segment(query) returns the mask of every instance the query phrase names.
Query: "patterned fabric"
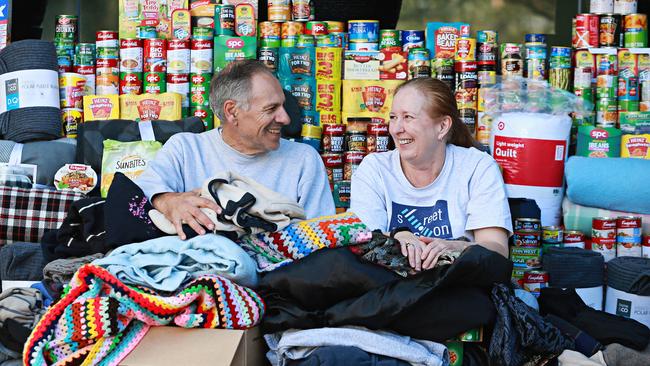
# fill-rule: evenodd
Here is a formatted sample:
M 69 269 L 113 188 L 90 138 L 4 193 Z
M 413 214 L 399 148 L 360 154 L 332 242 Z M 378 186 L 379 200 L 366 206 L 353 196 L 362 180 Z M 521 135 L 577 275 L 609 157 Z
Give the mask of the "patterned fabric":
M 135 348 L 151 326 L 175 325 L 186 328 L 248 329 L 256 325 L 263 315 L 265 306 L 261 298 L 252 290 L 238 285 L 219 276 L 201 276 L 171 296 L 164 296 L 147 289 L 127 286 L 103 268 L 89 264 L 80 268 L 73 278 L 62 299 L 50 308 L 33 331 L 25 345 L 23 359 L 24 365 L 97 365 L 117 365 L 129 352 Z
M 25 189 L 0 186 L 0 245 L 15 242 L 27 242 L 38 243 L 45 230 L 55 229 L 62 223 L 72 202 L 85 197 L 82 193 L 62 192 L 44 189 Z
M 270 271 L 291 262 L 305 257 L 315 251 L 325 248 L 333 248 L 361 244 L 370 241 L 372 237 L 372 233 L 355 214 L 349 212 L 337 215 L 327 216 L 296 222 L 279 231 L 254 235 L 248 235 L 241 238 L 239 243 L 257 262 L 260 271 Z

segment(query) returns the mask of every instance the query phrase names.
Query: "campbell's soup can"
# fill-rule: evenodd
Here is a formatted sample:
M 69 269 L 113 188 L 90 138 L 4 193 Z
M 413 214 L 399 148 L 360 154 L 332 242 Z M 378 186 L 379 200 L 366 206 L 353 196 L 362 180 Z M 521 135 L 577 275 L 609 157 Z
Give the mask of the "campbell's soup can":
M 120 72 L 127 73 L 139 73 L 143 72 L 143 53 L 142 40 L 134 38 L 120 39 Z
M 349 43 L 379 43 L 379 20 L 350 20 L 348 23 Z
M 344 162 L 343 164 L 343 154 L 339 153 L 322 153 L 321 156 L 327 172 L 328 180 L 330 184 L 330 187 L 333 191 L 334 183 L 343 180 Z
M 167 72 L 177 74 L 188 74 L 190 71 L 190 40 L 176 40 L 169 40 L 167 52 Z
M 120 72 L 120 81 L 119 94 L 142 94 L 143 82 L 143 72 L 136 73 L 132 72 Z
M 344 171 L 343 180 L 351 180 L 354 173 L 361 163 L 366 154 L 363 152 L 352 151 L 344 152 Z
M 190 76 L 190 105 L 194 107 L 199 106 L 205 107 L 209 107 L 209 101 L 210 83 L 212 74 L 202 73 L 204 74 L 195 74 L 193 72 Z
M 602 47 L 622 47 L 623 45 L 622 29 L 623 27 L 621 14 L 606 13 L 608 14 L 601 14 L 599 21 L 599 45 Z
M 96 71 L 95 66 L 73 66 L 73 72 L 82 75 L 86 80 L 84 88 L 84 95 L 94 95 L 95 93 L 96 75 Z
M 96 59 L 96 74 L 95 87 L 97 95 L 102 95 L 119 94 L 119 59 Z
M 213 65 L 213 40 L 198 40 L 194 39 L 191 41 L 190 62 L 190 73 L 211 73 Z
M 563 241 L 563 233 L 564 233 L 562 228 L 558 226 L 543 226 L 542 229 L 542 243 L 547 244 L 561 244 Z
M 524 272 L 523 283 L 523 289 L 531 293 L 536 297 L 540 297 L 541 289 L 548 287 L 549 276 L 546 271 L 538 270 L 529 270 Z
M 644 236 L 642 244 L 642 257 L 645 258 L 650 258 L 650 235 L 646 235 L 648 236 Z
M 575 31 L 576 41 L 575 48 L 581 48 L 598 47 L 599 43 L 599 16 L 595 14 L 578 14 L 576 17 L 576 26 Z
M 168 73 L 166 76 L 166 92 L 173 92 L 181 95 L 181 106 L 186 109 L 189 108 L 189 104 L 188 97 L 190 90 L 189 74 L 174 74 Z
M 346 128 L 345 125 L 339 124 L 323 124 L 323 133 L 322 137 L 323 151 L 327 153 L 341 153 L 344 151 L 345 137 Z
M 388 151 L 388 149 L 390 138 L 388 124 L 382 123 L 369 123 L 367 126 L 367 143 L 366 148 L 368 153 L 379 152 L 384 152 Z
M 268 0 L 268 20 L 275 22 L 284 22 L 291 21 L 291 14 L 292 16 L 291 7 L 291 0 Z
M 151 94 L 160 94 L 166 92 L 166 74 L 163 72 L 145 72 L 144 74 L 143 87 L 144 93 Z
M 629 216 L 624 216 L 616 218 L 617 244 L 617 256 L 623 256 L 642 257 L 642 250 L 641 246 L 642 242 L 642 221 L 641 217 Z
M 402 48 L 404 52 L 408 52 L 414 48 L 425 48 L 425 35 L 424 31 L 418 30 L 404 30 L 400 32 L 401 36 L 401 40 Z
M 107 30 L 96 31 L 96 48 L 115 48 L 119 47 L 119 37 L 117 31 Z
M 542 227 L 540 219 L 532 218 L 516 218 L 514 224 L 515 222 L 514 229 L 515 231 L 526 230 L 540 231 Z
M 594 217 L 592 221 L 592 251 L 598 252 L 602 254 L 606 262 L 616 257 L 616 229 L 617 221 L 615 218 L 599 217 Z
M 514 232 L 513 237 L 513 242 L 515 246 L 520 247 L 539 247 L 541 243 L 541 232 L 533 230 L 519 230 Z
M 165 39 L 153 38 L 143 40 L 143 53 L 144 72 L 156 72 L 165 73 L 167 69 L 166 65 L 167 55 L 167 45 Z
M 300 35 L 300 34 L 304 34 L 304 24 L 299 22 L 291 21 L 286 22 L 282 23 L 281 30 L 281 38 L 284 39 L 291 37 L 296 37 Z
M 563 242 L 564 247 L 575 247 L 585 249 L 585 239 L 584 234 L 580 231 L 572 230 L 568 230 L 570 231 L 565 231 L 564 235 Z

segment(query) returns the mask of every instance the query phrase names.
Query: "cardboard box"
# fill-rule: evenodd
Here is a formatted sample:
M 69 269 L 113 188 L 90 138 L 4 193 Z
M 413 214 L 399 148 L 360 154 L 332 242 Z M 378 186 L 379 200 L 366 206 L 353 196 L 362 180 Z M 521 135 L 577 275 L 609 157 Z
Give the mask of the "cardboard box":
M 257 56 L 257 37 L 251 37 L 223 36 L 224 35 L 215 37 L 213 65 L 214 71 L 215 74 L 221 71 L 229 63 L 236 60 L 251 59 L 255 59 Z
M 345 51 L 344 56 L 344 79 L 349 80 L 380 80 L 380 75 L 379 69 L 380 65 L 380 53 L 377 51 Z
M 247 331 L 239 330 L 207 329 L 188 329 L 176 327 L 153 327 L 140 342 L 138 346 L 118 365 L 123 366 L 179 366 L 201 365 L 226 366 L 247 366 L 268 365 L 265 355 L 267 347 L 258 326 Z

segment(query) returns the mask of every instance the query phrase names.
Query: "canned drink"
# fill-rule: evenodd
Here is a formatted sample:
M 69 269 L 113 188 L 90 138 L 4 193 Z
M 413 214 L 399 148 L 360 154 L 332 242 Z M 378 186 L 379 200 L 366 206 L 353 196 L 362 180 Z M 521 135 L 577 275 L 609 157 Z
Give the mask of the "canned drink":
M 514 232 L 513 237 L 513 242 L 514 246 L 519 247 L 539 247 L 541 243 L 541 232 L 537 230 L 520 230 Z
M 214 31 L 215 35 L 228 35 L 232 36 L 235 35 L 235 8 L 233 5 L 223 4 L 215 4 L 214 23 Z
M 339 153 L 326 153 L 321 154 L 321 155 L 327 174 L 329 183 L 332 190 L 334 189 L 334 183 L 342 181 L 344 173 L 344 168 L 343 155 Z
M 542 229 L 542 243 L 547 244 L 561 244 L 563 241 L 563 233 L 564 233 L 562 228 L 558 226 L 544 226 Z
M 517 43 L 505 43 L 500 46 L 501 69 L 501 73 L 504 78 L 511 77 L 523 77 L 523 71 L 522 45 Z
M 78 41 L 78 17 L 75 15 L 57 15 L 55 21 L 55 40 L 63 40 L 75 43 L 79 42 Z
M 135 38 L 120 39 L 120 72 L 127 73 L 143 73 L 143 53 L 142 40 Z
M 97 48 L 119 48 L 119 39 L 118 32 L 110 30 L 102 30 L 96 32 L 96 42 L 95 44 Z
M 604 256 L 605 262 L 607 262 L 616 257 L 616 228 L 617 222 L 615 218 L 599 217 L 594 217 L 592 221 L 592 250 L 600 253 Z
M 199 106 L 204 107 L 209 107 L 209 98 L 211 75 L 206 73 L 202 74 L 196 74 L 192 73 L 194 74 L 190 74 L 190 96 L 189 100 L 190 106 L 195 107 Z
M 630 14 L 636 13 L 637 11 L 637 0 L 614 0 L 613 12 L 625 15 Z
M 296 37 L 299 35 L 304 33 L 304 24 L 299 22 L 288 21 L 281 24 L 281 38 L 283 39 L 291 37 Z
M 408 61 L 409 79 L 424 77 L 431 77 L 431 71 L 429 53 L 428 49 L 424 48 L 412 48 L 409 52 L 408 57 Z
M 401 38 L 402 48 L 404 52 L 409 52 L 410 49 L 415 48 L 425 48 L 425 32 L 420 30 L 402 30 L 401 33 Z
M 215 36 L 214 34 L 215 32 L 213 28 L 205 27 L 194 27 L 192 30 L 192 35 L 191 39 L 200 40 L 207 40 L 211 41 L 213 40 Z
M 214 116 L 212 111 L 210 107 L 202 106 L 192 106 L 190 109 L 190 115 L 200 118 L 203 122 L 204 126 L 206 130 L 210 130 L 214 128 L 215 121 L 214 120 Z
M 401 40 L 400 31 L 393 29 L 381 29 L 380 32 L 380 40 L 379 49 L 383 49 L 395 47 L 402 47 Z
M 169 40 L 167 54 L 167 72 L 174 74 L 188 74 L 190 71 L 190 40 L 175 40 Z
M 529 270 L 524 273 L 523 282 L 523 289 L 531 293 L 536 297 L 539 297 L 542 289 L 548 287 L 549 276 L 547 272 L 542 270 Z
M 478 31 L 477 32 L 477 43 L 498 43 L 498 33 L 497 31 L 489 30 L 480 30 Z
M 344 153 L 344 171 L 343 180 L 351 180 L 354 173 L 358 168 L 365 156 L 365 152 L 349 151 Z
M 581 48 L 598 47 L 599 43 L 599 16 L 595 14 L 578 14 L 576 17 L 575 33 L 576 37 L 575 48 Z
M 302 34 L 298 36 L 296 43 L 296 47 L 314 47 L 315 45 L 315 39 L 313 35 L 303 34 Z
M 344 22 L 338 21 L 324 21 L 327 25 L 328 32 L 333 33 L 333 32 L 338 33 L 344 33 L 345 31 L 345 26 Z
M 78 127 L 83 121 L 83 109 L 77 108 L 62 108 L 61 112 L 62 124 L 63 135 L 68 138 L 77 138 L 77 131 Z
M 198 40 L 194 39 L 191 40 L 190 63 L 190 73 L 198 74 L 211 73 L 213 64 L 213 44 L 212 40 Z
M 181 95 L 181 107 L 187 111 L 189 110 L 189 101 L 188 96 L 190 92 L 189 74 L 174 74 L 168 73 L 166 76 L 166 92 L 173 92 Z M 187 112 L 183 114 L 187 115 Z
M 151 94 L 160 94 L 166 92 L 166 81 L 164 72 L 144 72 L 143 89 L 144 93 Z
M 119 94 L 135 94 L 137 95 L 142 94 L 142 89 L 143 85 L 142 76 L 143 78 L 142 72 L 120 72 L 120 81 Z
M 369 123 L 367 126 L 367 153 L 380 152 L 384 152 L 388 151 L 388 149 L 390 138 L 388 124 L 380 123 Z
M 350 20 L 348 23 L 349 43 L 379 43 L 379 20 Z
M 455 45 L 455 61 L 474 61 L 476 58 L 476 40 L 472 38 L 457 38 Z
M 155 26 L 137 26 L 136 29 L 136 37 L 140 39 L 144 39 L 157 38 L 157 31 Z
M 327 24 L 325 22 L 319 21 L 310 21 L 306 23 L 305 30 L 305 34 L 311 35 L 313 36 L 324 35 L 328 34 Z
M 276 73 L 278 68 L 278 60 L 279 50 L 278 48 L 260 47 L 258 51 L 258 59 L 267 66 L 271 72 Z
M 291 9 L 290 0 L 268 0 L 268 20 L 275 22 L 284 22 L 291 21 Z
M 96 95 L 102 95 L 119 94 L 119 64 L 117 59 L 96 59 Z
M 259 30 L 260 38 L 266 38 L 281 39 L 281 33 L 282 27 L 281 23 L 277 23 L 268 21 L 264 21 L 259 23 Z
M 590 6 L 589 8 L 591 13 L 610 13 L 614 11 L 614 0 L 591 0 L 590 2 Z
M 339 124 L 323 124 L 323 151 L 329 153 L 342 153 L 344 150 L 345 134 L 346 130 L 345 125 Z
M 616 227 L 617 235 L 616 239 L 617 243 L 617 256 L 623 256 L 642 257 L 642 250 L 641 246 L 642 242 L 642 221 L 641 217 L 629 216 L 623 216 L 616 219 Z
M 378 51 L 379 49 L 379 44 L 375 43 L 350 43 L 347 48 L 351 51 Z
M 601 14 L 599 21 L 599 45 L 602 47 L 623 47 L 622 26 L 622 18 L 620 14 L 606 13 L 608 14 Z
M 432 77 L 441 81 L 442 81 L 449 86 L 450 90 L 455 91 L 455 80 L 454 63 L 453 59 L 439 58 L 434 58 L 431 62 Z
M 564 247 L 575 247 L 585 249 L 585 238 L 584 234 L 580 231 L 571 230 L 564 233 L 563 244 Z
M 144 72 L 166 72 L 167 46 L 165 39 L 152 38 L 143 40 L 143 64 Z
M 624 46 L 630 48 L 644 48 L 648 46 L 647 17 L 645 14 L 629 14 L 624 16 Z

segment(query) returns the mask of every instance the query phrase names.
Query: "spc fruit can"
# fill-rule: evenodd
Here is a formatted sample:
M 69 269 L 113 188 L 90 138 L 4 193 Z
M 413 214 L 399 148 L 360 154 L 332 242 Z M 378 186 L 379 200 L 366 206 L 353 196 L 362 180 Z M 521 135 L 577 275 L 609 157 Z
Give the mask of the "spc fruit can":
M 275 22 L 284 22 L 291 21 L 291 4 L 290 0 L 268 0 L 268 20 Z
M 323 153 L 321 155 L 327 174 L 331 189 L 333 190 L 335 183 L 343 180 L 344 163 L 343 162 L 343 154 L 339 153 Z
M 601 14 L 599 21 L 599 45 L 602 47 L 622 47 L 623 45 L 622 18 L 620 14 L 607 13 L 609 14 Z
M 235 35 L 235 9 L 234 5 L 222 4 L 215 5 L 214 22 L 214 32 L 215 36 L 224 35 L 229 35 L 231 36 Z
M 205 107 L 209 107 L 209 97 L 211 74 L 205 73 L 200 74 L 192 73 L 190 76 L 190 96 L 189 101 L 191 106 L 195 107 L 200 106 Z
M 276 73 L 278 68 L 278 56 L 279 48 L 261 47 L 258 50 L 258 60 L 262 62 L 272 73 Z
M 606 262 L 616 257 L 616 231 L 617 221 L 615 218 L 599 217 L 594 217 L 592 220 L 592 251 L 598 252 L 602 254 Z
M 623 216 L 616 219 L 616 228 L 617 256 L 623 256 L 642 257 L 642 252 L 641 244 L 642 242 L 642 221 L 641 217 L 629 216 Z
M 344 151 L 345 135 L 345 125 L 339 124 L 323 124 L 323 139 L 322 143 L 323 147 L 323 151 L 327 153 L 341 153 Z
M 623 28 L 624 34 L 624 46 L 630 48 L 643 48 L 648 46 L 647 17 L 645 14 L 630 14 L 624 16 L 624 24 Z
M 547 244 L 561 244 L 563 241 L 563 234 L 564 232 L 562 228 L 558 226 L 543 226 L 542 229 L 542 243 Z
M 581 48 L 598 47 L 599 43 L 599 16 L 595 14 L 576 14 L 575 38 L 575 48 Z
M 348 151 L 344 153 L 344 167 L 343 180 L 351 180 L 354 173 L 358 168 L 366 154 L 365 152 L 353 151 Z
M 393 47 L 402 47 L 401 40 L 400 31 L 393 29 L 381 29 L 380 32 L 380 40 L 379 49 L 385 49 Z
M 379 20 L 350 20 L 348 23 L 349 43 L 379 43 Z
M 390 139 L 389 133 L 388 124 L 382 123 L 369 123 L 367 126 L 367 153 L 380 152 L 384 152 L 388 151 L 388 147 Z
M 417 48 L 421 48 L 425 47 L 425 32 L 420 30 L 404 30 L 400 32 L 401 36 L 401 40 L 402 48 L 404 52 L 409 52 L 410 49 Z
M 549 276 L 546 271 L 538 270 L 529 270 L 524 273 L 523 282 L 523 289 L 531 293 L 536 297 L 539 297 L 542 289 L 548 287 Z
M 584 234 L 580 231 L 572 230 L 568 230 L 570 231 L 565 231 L 563 241 L 563 247 L 575 247 L 585 249 L 585 239 Z
M 516 230 L 513 235 L 513 244 L 518 247 L 539 247 L 541 243 L 541 232 L 537 230 Z

